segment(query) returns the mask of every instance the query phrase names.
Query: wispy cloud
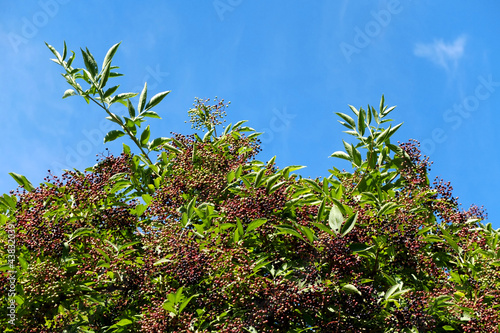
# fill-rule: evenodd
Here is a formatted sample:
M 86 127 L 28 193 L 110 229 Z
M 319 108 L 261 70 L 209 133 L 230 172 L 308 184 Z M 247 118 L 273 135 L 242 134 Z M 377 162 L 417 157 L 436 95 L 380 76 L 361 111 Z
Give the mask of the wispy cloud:
M 426 58 L 448 71 L 455 69 L 460 59 L 463 55 L 466 42 L 466 36 L 461 36 L 450 43 L 446 43 L 442 40 L 436 40 L 432 43 L 428 44 L 418 43 L 415 45 L 414 52 L 415 56 Z

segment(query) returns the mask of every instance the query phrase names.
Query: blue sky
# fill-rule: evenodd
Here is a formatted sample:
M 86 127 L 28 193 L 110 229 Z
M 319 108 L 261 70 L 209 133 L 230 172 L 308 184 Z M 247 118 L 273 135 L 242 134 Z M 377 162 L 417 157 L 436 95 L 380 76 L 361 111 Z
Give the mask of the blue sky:
M 35 184 L 42 182 L 49 168 L 57 174 L 65 167 L 83 169 L 95 163 L 95 155 L 104 152 L 103 137 L 113 124 L 104 122 L 104 112 L 76 97 L 61 100 L 62 93 L 68 88 L 57 65 L 48 60 L 52 56 L 43 41 L 61 49 L 64 39 L 71 50 L 87 47 L 100 61 L 113 43 L 122 42 L 114 60 L 126 77 L 119 78 L 120 92 L 139 91 L 147 80 L 150 93 L 173 90 L 157 110 L 164 120 L 151 120 L 152 136 L 168 136 L 170 132 L 191 133 L 187 113 L 195 97 L 210 98 L 217 96 L 231 102 L 228 112 L 228 121 L 248 120 L 249 125 L 265 133 L 262 137 L 264 150 L 258 158 L 265 161 L 276 154 L 278 166 L 307 165 L 300 173 L 306 177 L 328 176 L 330 166 L 347 167 L 339 160 L 327 157 L 342 146 L 342 138 L 354 143 L 343 131 L 333 112 L 349 112 L 348 103 L 355 106 L 378 105 L 381 95 L 385 94 L 387 104 L 398 106 L 392 118 L 404 124 L 394 138 L 403 142 L 411 138 L 421 141 L 423 150 L 434 162 L 430 177 L 439 176 L 452 183 L 455 194 L 466 209 L 472 204 L 485 205 L 493 226 L 500 227 L 500 210 L 498 206 L 500 160 L 498 144 L 500 90 L 499 39 L 500 23 L 497 18 L 500 6 L 497 1 L 483 1 L 480 5 L 464 1 L 265 1 L 233 0 L 181 1 L 107 1 L 43 0 L 5 2 L 0 13 L 0 91 L 2 127 L 0 134 L 0 148 L 4 157 L 0 167 L 0 192 L 5 193 L 17 186 L 7 172 L 22 173 Z M 110 143 L 109 147 L 116 155 L 122 151 L 119 145 Z

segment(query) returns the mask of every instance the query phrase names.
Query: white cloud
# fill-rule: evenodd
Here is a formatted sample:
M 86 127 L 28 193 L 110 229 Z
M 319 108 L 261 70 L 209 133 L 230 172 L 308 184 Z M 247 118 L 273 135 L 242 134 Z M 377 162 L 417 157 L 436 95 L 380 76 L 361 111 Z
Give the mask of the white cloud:
M 414 54 L 419 57 L 427 58 L 434 63 L 448 71 L 452 69 L 456 68 L 459 60 L 463 55 L 466 42 L 466 36 L 460 36 L 451 43 L 446 43 L 441 40 L 436 40 L 430 44 L 416 43 L 414 50 Z

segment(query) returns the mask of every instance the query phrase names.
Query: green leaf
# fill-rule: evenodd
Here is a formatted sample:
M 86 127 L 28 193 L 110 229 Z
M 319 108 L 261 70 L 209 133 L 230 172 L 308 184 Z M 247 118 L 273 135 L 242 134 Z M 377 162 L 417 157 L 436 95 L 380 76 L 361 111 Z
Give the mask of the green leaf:
M 146 146 L 150 137 L 150 126 L 148 125 L 141 135 L 140 140 L 140 142 L 142 146 Z
M 118 43 L 113 45 L 108 51 L 104 59 L 102 66 L 102 68 L 105 68 L 107 66 L 111 67 L 111 62 L 121 42 Z
M 363 243 L 352 243 L 349 247 L 353 253 L 361 253 L 369 250 L 375 246 L 370 246 Z
M 385 294 L 384 297 L 385 300 L 389 299 L 393 294 L 396 290 L 401 288 L 401 284 L 399 283 L 397 283 L 389 288 Z
M 266 169 L 261 169 L 256 175 L 254 185 L 256 188 L 260 186 L 262 181 L 263 176 Z
M 443 329 L 447 331 L 452 331 L 456 330 L 451 326 L 449 325 L 445 325 L 444 327 L 443 325 Z
M 122 319 L 117 323 L 116 324 L 116 325 L 121 326 L 125 326 L 129 325 L 133 323 L 134 322 L 128 319 Z
M 125 100 L 137 96 L 137 93 L 123 93 L 116 95 L 111 99 L 109 103 L 112 104 L 116 102 L 124 101 Z
M 100 89 L 104 88 L 106 84 L 110 74 L 110 64 L 109 64 L 103 69 L 101 78 L 99 84 L 99 89 Z
M 135 110 L 134 106 L 130 100 L 131 99 L 127 100 L 127 103 L 128 113 L 130 117 L 130 118 L 134 118 L 135 116 Z
M 338 152 L 334 152 L 330 157 L 335 157 L 347 160 L 352 162 L 352 158 L 345 152 L 341 151 L 336 151 Z
M 361 295 L 362 295 L 361 293 L 354 285 L 350 284 L 347 284 L 342 287 L 342 290 L 347 292 L 350 293 L 355 293 Z
M 402 123 L 399 124 L 391 128 L 390 129 L 388 134 L 386 138 L 384 139 L 386 140 L 390 138 L 399 128 L 400 127 L 404 124 Z
M 395 106 L 393 106 L 385 110 L 381 113 L 381 116 L 384 117 L 386 116 L 397 107 Z
M 342 140 L 344 147 L 349 156 L 353 159 L 353 151 L 354 147 L 343 140 Z
M 154 262 L 153 266 L 157 266 L 167 262 L 171 262 L 173 261 L 167 258 L 163 258 L 159 260 L 155 262 Z
M 167 142 L 168 142 L 169 139 L 165 137 L 160 137 L 155 139 L 151 142 L 151 143 L 148 148 L 150 151 Z
M 386 129 L 378 135 L 375 141 L 375 142 L 377 145 L 385 141 L 387 138 L 390 132 L 391 128 L 391 126 L 388 126 L 390 127 Z
M 253 221 L 247 226 L 246 233 L 248 233 L 256 229 L 267 222 L 267 219 L 265 218 L 260 218 Z
M 296 226 L 300 229 L 300 230 L 306 237 L 311 243 L 313 242 L 315 238 L 314 233 L 311 228 L 305 226 L 299 225 Z
M 274 227 L 276 228 L 280 231 L 276 234 L 287 234 L 292 235 L 303 240 L 304 240 L 303 236 L 296 230 L 290 226 L 286 225 L 280 225 L 282 226 L 278 226 Z
M 237 219 L 237 229 L 240 236 L 244 235 L 244 232 L 242 224 L 240 219 L 238 217 Z
M 330 210 L 328 222 L 331 229 L 338 235 L 342 224 L 344 219 L 342 214 L 339 208 L 335 205 Z
M 29 192 L 35 191 L 34 190 L 35 188 L 34 187 L 31 183 L 25 176 L 12 172 L 8 174 L 21 186 L 26 190 Z
M 52 53 L 56 56 L 60 63 L 62 60 L 62 59 L 59 53 L 54 47 L 50 45 L 46 42 L 45 43 L 46 45 Z
M 332 230 L 320 222 L 310 222 L 319 229 L 333 236 L 336 235 Z
M 170 91 L 166 91 L 157 94 L 152 97 L 145 107 L 146 112 L 147 111 L 159 104 L 163 99 L 164 97 L 170 93 Z
M 165 149 L 176 153 L 180 153 L 183 152 L 179 149 L 169 144 L 165 143 L 163 143 L 163 148 L 165 148 Z
M 79 95 L 72 89 L 67 89 L 64 93 L 62 99 L 72 96 Z
M 270 190 L 272 186 L 276 183 L 281 176 L 281 174 L 277 173 L 279 174 L 276 174 L 267 178 L 266 187 L 266 193 L 269 194 L 270 194 Z
M 323 198 L 320 205 L 318 209 L 317 217 L 316 218 L 316 222 L 320 222 L 319 223 L 323 220 L 323 217 L 325 209 L 326 198 Z
M 361 154 L 358 149 L 354 148 L 354 145 L 352 150 L 353 154 L 353 162 L 356 166 L 360 167 L 362 163 L 362 159 Z
M 118 89 L 119 85 L 117 85 L 112 87 L 111 87 L 105 91 L 104 95 L 103 96 L 105 99 L 109 97 Z
M 65 59 L 67 55 L 67 46 L 65 41 L 64 40 L 63 51 L 62 60 L 66 60 Z
M 344 236 L 348 234 L 354 227 L 356 223 L 358 215 L 358 212 L 354 213 L 356 214 L 350 216 L 346 221 L 344 225 L 342 226 L 341 231 L 342 236 Z
M 156 112 L 152 111 L 145 111 L 140 114 L 140 115 L 146 117 L 161 119 L 161 118 Z
M 183 301 L 181 305 L 179 307 L 178 313 L 180 314 L 183 310 L 188 304 L 192 299 L 193 298 L 198 296 L 198 294 L 197 294 L 190 296 L 190 297 Z
M 365 119 L 365 113 L 364 109 L 361 108 L 359 112 L 358 121 L 358 129 L 359 133 L 363 136 L 366 128 Z
M 69 68 L 71 65 L 76 56 L 75 52 L 73 51 L 71 51 L 72 54 L 68 60 L 66 64 L 66 68 L 67 67 Z
M 122 131 L 118 130 L 111 130 L 111 131 L 107 133 L 104 139 L 104 143 L 116 140 L 118 138 L 125 135 L 126 134 Z
M 313 180 L 311 179 L 303 178 L 302 180 L 311 188 L 316 191 L 316 192 L 321 193 L 323 192 L 322 188 Z
M 335 113 L 339 116 L 349 124 L 351 129 L 355 129 L 356 125 L 355 126 L 355 121 L 349 116 L 343 113 Z
M 97 64 L 94 58 L 87 48 L 86 50 L 81 49 L 81 51 L 83 58 L 85 66 L 90 75 L 91 75 L 90 79 L 95 79 L 96 76 L 98 72 L 98 69 Z
M 144 109 L 146 103 L 147 95 L 147 83 L 146 81 L 143 89 L 141 93 L 139 98 L 138 109 L 139 113 L 141 113 Z
M 395 211 L 400 205 L 397 204 L 393 202 L 387 202 L 389 203 L 385 203 L 379 210 L 377 214 L 379 216 L 386 215 L 384 214 L 389 214 Z
M 348 105 L 349 107 L 358 118 L 359 116 L 359 112 L 354 106 L 350 105 Z

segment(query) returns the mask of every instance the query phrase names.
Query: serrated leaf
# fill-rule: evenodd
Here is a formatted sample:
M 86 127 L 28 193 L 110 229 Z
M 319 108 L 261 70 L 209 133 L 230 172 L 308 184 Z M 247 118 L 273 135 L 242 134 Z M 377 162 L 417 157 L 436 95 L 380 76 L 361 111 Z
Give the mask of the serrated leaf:
M 170 91 L 166 91 L 157 94 L 152 97 L 145 107 L 146 112 L 147 111 L 159 104 L 163 99 L 164 97 L 170 93 Z
M 120 137 L 125 135 L 126 134 L 122 131 L 118 130 L 111 130 L 111 131 L 107 133 L 104 139 L 104 143 L 113 141 Z

